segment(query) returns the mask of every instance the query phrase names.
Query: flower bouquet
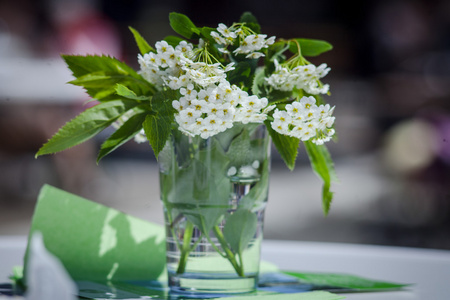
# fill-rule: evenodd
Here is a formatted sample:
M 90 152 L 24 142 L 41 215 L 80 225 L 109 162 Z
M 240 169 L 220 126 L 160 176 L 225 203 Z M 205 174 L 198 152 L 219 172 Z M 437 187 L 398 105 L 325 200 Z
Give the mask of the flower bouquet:
M 167 266 L 171 291 L 186 293 L 237 293 L 254 291 L 257 281 L 264 212 L 267 200 L 270 165 L 271 140 L 289 169 L 293 170 L 300 142 L 304 145 L 314 171 L 323 181 L 322 199 L 324 214 L 328 213 L 333 194 L 330 190 L 331 182 L 336 178 L 331 158 L 324 144 L 334 136 L 334 107 L 324 103 L 321 95 L 329 93 L 329 86 L 320 81 L 330 70 L 325 64 L 314 66 L 305 57 L 318 55 L 333 48 L 327 42 L 308 39 L 278 39 L 262 34 L 256 18 L 250 13 L 244 13 L 239 21 L 228 26 L 220 23 L 217 28 L 197 27 L 186 15 L 172 12 L 169 17 L 171 28 L 181 36 L 169 36 L 151 47 L 135 29 L 130 28 L 136 40 L 140 53 L 137 58 L 141 69 L 137 72 L 120 60 L 107 56 L 86 56 L 62 55 L 75 78 L 70 84 L 82 86 L 98 104 L 86 110 L 65 125 L 38 151 L 37 156 L 61 151 L 86 141 L 110 126 L 117 129 L 101 146 L 96 162 L 131 139 L 149 142 L 158 161 L 160 169 L 160 195 L 164 210 L 167 238 Z

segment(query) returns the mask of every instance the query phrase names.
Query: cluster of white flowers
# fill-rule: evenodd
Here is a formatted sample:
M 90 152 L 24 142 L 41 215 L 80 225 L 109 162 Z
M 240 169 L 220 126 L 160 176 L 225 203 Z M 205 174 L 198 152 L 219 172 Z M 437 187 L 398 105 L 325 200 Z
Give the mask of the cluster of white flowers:
M 325 63 L 317 67 L 313 64 L 301 65 L 297 66 L 292 69 L 290 69 L 281 65 L 275 60 L 276 70 L 270 77 L 266 78 L 267 83 L 276 89 L 284 91 L 292 91 L 293 88 L 302 89 L 308 93 L 316 95 L 319 94 L 326 94 L 329 90 L 329 84 L 322 85 L 320 79 L 327 75 L 330 70 Z
M 271 124 L 272 128 L 279 133 L 297 138 L 303 141 L 310 140 L 316 144 L 320 145 L 330 140 L 336 131 L 332 127 L 335 119 L 332 115 L 334 107 L 331 108 L 329 104 L 317 106 L 316 103 L 316 99 L 312 96 L 308 97 L 302 97 L 299 101 L 295 101 L 291 104 L 286 105 L 286 111 L 281 111 L 276 109 L 273 115 L 274 120 Z
M 262 123 L 267 117 L 267 109 L 265 109 L 269 101 L 265 98 L 259 98 L 255 96 L 249 96 L 247 92 L 243 91 L 234 85 L 230 85 L 228 81 L 223 81 L 217 85 L 213 84 L 204 88 L 200 88 L 194 89 L 194 85 L 190 84 L 185 88 L 179 89 L 183 96 L 179 99 L 173 101 L 173 107 L 179 112 L 175 117 L 181 131 L 193 136 L 198 135 L 205 139 L 227 129 L 232 127 L 234 122 L 242 122 L 244 125 L 250 122 L 255 123 Z
M 224 24 L 221 23 L 217 28 L 217 32 L 215 31 L 211 32 L 211 35 L 217 43 L 224 46 L 233 45 L 237 38 L 239 42 L 239 46 L 232 52 L 235 54 L 246 54 L 246 58 L 256 59 L 264 56 L 263 52 L 259 52 L 262 48 L 267 48 L 275 42 L 275 37 L 273 36 L 269 38 L 264 34 L 256 34 L 251 31 L 246 27 L 233 27 L 235 26 L 228 27 Z M 227 53 L 227 49 L 221 47 L 220 51 Z
M 150 52 L 143 55 L 138 54 L 138 60 L 141 69 L 140 74 L 148 81 L 152 83 L 157 87 L 161 87 L 166 85 L 174 89 L 177 89 L 186 85 L 191 82 L 188 77 L 184 75 L 183 66 L 191 61 L 189 59 L 193 54 L 193 45 L 188 43 L 185 41 L 180 42 L 175 48 L 167 43 L 166 41 L 160 41 L 155 44 L 156 52 Z
M 192 136 L 199 135 L 203 138 L 207 138 L 232 127 L 234 122 L 251 123 L 262 123 L 267 117 L 267 113 L 275 107 L 267 107 L 268 99 L 250 95 L 238 87 L 229 83 L 226 78 L 226 73 L 234 68 L 232 63 L 224 67 L 219 63 L 210 64 L 203 62 L 192 61 L 196 54 L 194 47 L 184 41 L 174 48 L 164 41 L 156 43 L 156 53 L 152 52 L 138 56 L 142 76 L 150 82 L 161 88 L 168 87 L 174 90 L 179 90 L 181 97 L 172 101 L 172 105 L 179 112 L 174 117 L 179 126 L 180 131 Z

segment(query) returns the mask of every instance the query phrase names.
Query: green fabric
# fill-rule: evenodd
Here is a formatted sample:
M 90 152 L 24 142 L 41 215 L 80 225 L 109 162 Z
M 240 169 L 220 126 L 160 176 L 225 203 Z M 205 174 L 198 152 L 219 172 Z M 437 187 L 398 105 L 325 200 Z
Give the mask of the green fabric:
M 36 231 L 40 231 L 43 235 L 46 248 L 61 260 L 67 270 L 74 280 L 98 280 L 102 281 L 111 280 L 156 280 L 165 276 L 165 232 L 162 226 L 149 223 L 125 214 L 114 209 L 98 204 L 45 184 L 41 190 L 35 210 L 29 235 Z M 25 275 L 27 267 L 27 260 L 25 257 L 24 265 Z

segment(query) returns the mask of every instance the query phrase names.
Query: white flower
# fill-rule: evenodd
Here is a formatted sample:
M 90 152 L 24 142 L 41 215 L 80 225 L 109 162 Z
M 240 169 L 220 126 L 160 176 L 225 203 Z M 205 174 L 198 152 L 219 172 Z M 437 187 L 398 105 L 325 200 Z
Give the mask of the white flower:
M 147 138 L 143 129 L 141 129 L 141 131 L 137 133 L 134 137 L 134 141 L 137 143 L 142 143 L 147 141 Z
M 190 53 L 193 49 L 193 48 L 192 44 L 186 42 L 186 41 L 182 41 L 175 47 L 175 51 L 183 55 L 186 55 Z
M 302 109 L 306 110 L 310 110 L 314 108 L 316 101 L 316 100 L 313 96 L 305 97 L 307 96 L 300 98 L 300 102 L 299 102 L 302 108 Z
M 217 28 L 217 32 L 218 30 L 224 37 L 233 38 L 233 39 L 237 37 L 236 33 L 232 31 L 230 31 L 228 27 L 225 24 L 221 23 L 220 23 Z
M 226 45 L 227 43 L 226 39 L 224 38 L 216 32 L 212 31 L 210 35 L 212 36 L 216 43 L 223 45 Z
M 166 41 L 160 41 L 156 43 L 155 46 L 158 54 L 163 54 L 169 52 L 174 51 L 173 47 L 169 45 Z
M 258 58 L 266 56 L 263 53 L 259 52 L 254 52 L 252 53 L 251 53 L 247 55 L 246 54 L 246 58 L 254 59 L 258 59 Z

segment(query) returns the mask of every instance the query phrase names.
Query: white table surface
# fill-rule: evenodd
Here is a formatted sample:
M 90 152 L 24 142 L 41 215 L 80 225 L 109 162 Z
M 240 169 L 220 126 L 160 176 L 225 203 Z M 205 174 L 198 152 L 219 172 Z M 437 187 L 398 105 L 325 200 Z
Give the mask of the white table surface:
M 309 242 L 269 241 L 263 242 L 262 253 L 262 259 L 275 264 L 284 270 L 312 272 L 344 273 L 366 277 L 371 279 L 391 281 L 401 283 L 413 283 L 413 286 L 401 291 L 368 293 L 353 293 L 343 294 L 349 299 L 418 299 L 435 300 L 450 299 L 450 251 L 405 248 L 348 244 Z M 26 242 L 26 237 L 12 237 L 0 236 L 0 282 L 7 282 L 13 266 L 21 265 Z

